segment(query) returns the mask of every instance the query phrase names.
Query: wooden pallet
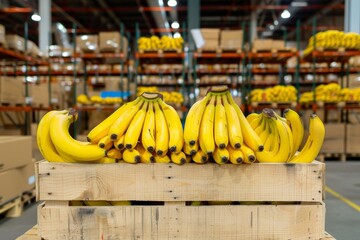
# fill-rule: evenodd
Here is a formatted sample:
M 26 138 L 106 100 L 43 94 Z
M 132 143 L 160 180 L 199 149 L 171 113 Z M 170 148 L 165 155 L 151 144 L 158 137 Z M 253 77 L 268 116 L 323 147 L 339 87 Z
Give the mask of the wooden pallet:
M 320 239 L 325 237 L 325 208 L 323 201 L 324 164 L 315 161 L 310 164 L 255 164 L 247 165 L 187 164 L 181 166 L 173 164 L 72 164 L 41 161 L 36 163 L 37 185 L 37 198 L 46 201 L 38 207 L 38 223 L 40 236 L 46 239 L 80 238 L 87 239 L 149 239 L 153 238 L 166 239 L 254 239 Z M 98 200 L 115 201 L 131 200 L 139 204 L 132 206 L 70 206 L 70 201 L 96 201 Z M 215 201 L 220 205 L 190 206 L 185 204 L 189 201 Z M 140 204 L 145 201 L 164 202 L 164 204 L 150 205 Z M 223 201 L 241 201 L 242 205 L 228 205 Z M 256 206 L 248 203 L 256 201 Z
M 24 207 L 36 201 L 36 190 L 34 187 L 32 190 L 25 192 L 22 194 L 22 198 L 21 198 L 23 206 Z
M 295 52 L 297 51 L 296 48 L 290 48 L 278 49 L 274 48 L 268 49 L 254 49 L 253 47 L 252 52 L 253 53 L 259 53 L 272 52 L 270 53 L 275 54 L 285 52 Z
M 214 53 L 218 54 L 227 53 L 235 53 L 240 54 L 242 51 L 242 49 L 223 49 L 219 47 L 220 48 L 209 49 L 205 49 L 199 48 L 196 50 L 198 54 L 205 53 Z
M 0 207 L 0 215 L 4 215 L 6 217 L 20 217 L 23 209 L 23 204 L 20 196 L 9 201 L 1 206 Z
M 346 154 L 344 153 L 320 153 L 318 157 L 318 159 L 320 162 L 324 162 L 330 160 L 337 160 L 343 162 L 345 162 L 347 158 Z

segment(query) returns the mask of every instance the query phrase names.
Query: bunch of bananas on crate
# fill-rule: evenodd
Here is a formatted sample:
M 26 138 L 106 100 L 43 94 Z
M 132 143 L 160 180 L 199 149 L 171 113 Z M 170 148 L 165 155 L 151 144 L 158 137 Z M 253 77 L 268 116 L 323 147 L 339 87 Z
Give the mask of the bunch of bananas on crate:
M 309 54 L 313 51 L 314 46 L 314 42 L 315 40 L 316 47 L 321 47 L 325 49 L 336 49 L 340 48 L 351 49 L 360 49 L 360 35 L 357 33 L 352 32 L 346 33 L 342 31 L 332 30 L 327 30 L 329 31 L 320 32 L 310 38 L 309 41 L 307 48 L 304 51 L 304 55 L 308 55 Z
M 160 39 L 158 36 L 144 37 L 140 37 L 138 40 L 138 49 L 144 51 L 152 51 L 163 50 L 167 51 L 172 50 L 182 50 L 184 41 L 182 37 L 176 38 L 172 38 L 164 35 Z
M 256 89 L 252 90 L 250 94 L 250 98 L 251 102 L 296 102 L 297 98 L 297 91 L 295 87 L 290 85 L 286 86 L 278 85 L 273 87 L 264 89 Z
M 142 93 L 147 92 L 159 92 L 159 93 L 163 96 L 163 100 L 168 103 L 175 104 L 180 104 L 184 102 L 184 98 L 182 94 L 180 92 L 172 91 L 168 92 L 170 91 L 164 92 L 166 91 L 159 91 L 159 89 L 155 86 L 151 86 L 153 87 L 138 87 L 137 92 L 137 96 L 140 96 Z
M 329 102 L 337 102 L 341 101 L 340 97 L 341 89 L 340 85 L 336 83 L 331 83 L 326 85 L 322 84 L 316 87 L 315 89 L 316 101 Z M 302 103 L 307 103 L 315 101 L 313 100 L 314 96 L 313 92 L 303 92 L 301 96 L 299 102 Z
M 77 103 L 84 104 L 92 104 L 90 103 L 96 104 L 94 103 L 101 104 L 121 104 L 123 101 L 123 99 L 119 97 L 110 97 L 102 98 L 101 96 L 95 95 L 89 98 L 88 96 L 84 94 L 80 94 L 77 98 Z
M 319 152 L 323 142 L 325 133 L 325 129 L 323 124 L 317 116 L 313 115 L 310 120 L 310 135 L 305 146 L 300 153 L 297 153 L 303 138 L 304 129 L 300 117 L 295 111 L 287 110 L 285 114 L 285 118 L 280 117 L 272 109 L 266 109 L 260 114 L 253 113 L 246 118 L 239 107 L 234 101 L 227 87 L 212 87 L 204 98 L 195 103 L 190 109 L 187 116 L 184 128 L 184 152 L 191 157 L 194 162 L 199 163 L 205 163 L 212 159 L 219 164 L 223 164 L 230 162 L 234 164 L 247 163 L 252 163 L 256 161 L 263 162 L 280 162 L 307 163 L 313 161 Z
M 37 141 L 40 150 L 45 159 L 54 162 L 84 162 L 107 163 L 114 163 L 122 160 L 128 163 L 150 163 L 150 162 L 183 164 L 188 160 L 182 150 L 183 146 L 183 128 L 179 117 L 175 109 L 163 101 L 160 94 L 156 93 L 144 93 L 136 99 L 122 106 L 107 118 L 90 131 L 87 137 L 88 142 L 83 142 L 73 139 L 69 133 L 69 125 L 77 120 L 77 112 L 74 110 L 52 111 L 46 114 L 41 120 L 38 127 Z

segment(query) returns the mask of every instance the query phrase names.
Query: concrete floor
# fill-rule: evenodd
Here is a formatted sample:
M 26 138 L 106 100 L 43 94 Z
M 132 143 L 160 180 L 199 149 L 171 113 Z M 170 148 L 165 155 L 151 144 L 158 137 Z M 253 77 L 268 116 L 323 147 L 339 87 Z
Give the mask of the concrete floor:
M 339 162 L 327 162 L 326 167 L 326 185 L 331 189 L 354 203 L 353 207 L 350 206 L 342 200 L 327 192 L 325 201 L 326 205 L 326 230 L 338 240 L 360 240 L 360 161 L 341 163 Z M 0 219 L 0 240 L 12 240 L 21 235 L 36 224 L 36 208 L 38 204 L 33 204 L 26 209 L 21 217 L 12 219 Z

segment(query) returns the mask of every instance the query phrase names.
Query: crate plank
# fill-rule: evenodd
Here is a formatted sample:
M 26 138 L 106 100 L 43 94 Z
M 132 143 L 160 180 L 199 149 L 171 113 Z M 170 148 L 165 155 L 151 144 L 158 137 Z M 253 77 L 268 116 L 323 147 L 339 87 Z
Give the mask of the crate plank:
M 40 236 L 45 239 L 114 239 L 118 240 L 125 239 L 215 239 L 247 239 L 319 239 L 325 237 L 324 204 L 292 205 L 244 205 L 212 206 L 123 206 L 109 207 L 105 206 L 97 207 L 53 207 L 47 207 L 46 202 L 38 207 L 38 223 Z
M 229 165 L 206 164 L 202 165 L 194 164 L 187 164 L 180 166 L 173 164 L 90 164 L 52 163 L 41 160 L 37 165 L 37 195 L 39 200 L 106 200 L 110 201 L 121 200 L 154 201 L 297 201 L 318 202 L 323 200 L 324 164 L 316 161 L 310 164 L 255 164 Z

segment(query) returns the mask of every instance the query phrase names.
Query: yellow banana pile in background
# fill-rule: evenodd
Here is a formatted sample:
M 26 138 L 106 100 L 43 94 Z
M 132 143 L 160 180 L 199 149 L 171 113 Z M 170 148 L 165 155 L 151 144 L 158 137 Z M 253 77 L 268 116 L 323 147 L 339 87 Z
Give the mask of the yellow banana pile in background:
M 121 104 L 123 101 L 123 99 L 119 97 L 110 97 L 102 98 L 101 96 L 95 95 L 89 98 L 88 96 L 84 94 L 80 94 L 77 98 L 77 103 L 84 104 L 98 103 L 99 104 Z
M 184 42 L 183 38 L 182 37 L 176 38 L 172 38 L 164 35 L 160 39 L 158 36 L 144 37 L 140 37 L 138 40 L 138 49 L 144 51 L 153 51 L 162 50 L 166 51 L 175 50 L 182 50 Z
M 297 91 L 295 87 L 290 85 L 288 86 L 277 85 L 277 86 L 272 87 L 264 89 L 255 89 L 251 91 L 250 96 L 250 101 L 253 102 L 296 102 L 297 100 Z
M 313 161 L 320 151 L 325 135 L 325 128 L 318 116 L 312 115 L 310 119 L 310 134 L 305 145 L 300 152 L 297 152 L 303 139 L 304 129 L 299 116 L 296 112 L 289 109 L 285 110 L 284 118 L 277 115 L 272 109 L 264 109 L 261 114 L 253 113 L 245 117 L 238 105 L 234 101 L 226 86 L 211 87 L 205 97 L 194 104 L 189 110 L 185 122 L 184 131 L 178 114 L 175 109 L 163 101 L 159 93 L 144 93 L 133 101 L 121 106 L 111 115 L 91 130 L 87 136 L 88 142 L 83 142 L 73 139 L 69 132 L 69 126 L 77 120 L 77 113 L 74 109 L 59 111 L 50 111 L 40 121 L 37 134 L 37 141 L 40 151 L 46 160 L 53 162 L 115 163 L 119 162 L 136 163 L 168 163 L 183 164 L 192 161 L 196 163 L 205 163 L 211 161 L 221 164 L 230 163 L 234 164 L 260 162 L 272 162 L 309 163 Z
M 316 100 L 316 101 L 320 101 L 329 103 L 344 102 L 356 102 L 360 101 L 360 88 L 348 89 L 350 88 L 343 88 L 341 89 L 340 85 L 336 83 L 329 83 L 331 84 L 324 85 L 324 84 L 320 85 L 315 88 Z M 301 96 L 299 101 L 301 102 L 299 103 L 309 103 L 314 101 L 313 97 L 313 92 L 304 92 Z
M 163 97 L 163 100 L 168 103 L 179 104 L 183 103 L 184 101 L 183 95 L 179 92 L 173 91 L 159 91 L 159 89 L 155 86 L 151 86 L 153 87 L 138 87 L 137 92 L 137 96 L 140 96 L 142 93 L 147 92 L 156 92 L 160 93 Z
M 322 47 L 325 49 L 337 49 L 342 47 L 346 49 L 360 49 L 360 35 L 357 33 L 352 32 L 346 33 L 342 31 L 332 30 L 327 30 L 329 31 L 320 32 L 310 38 L 309 41 L 307 48 L 304 51 L 304 56 L 305 56 L 311 53 L 314 49 L 314 42 L 315 40 L 316 47 Z

